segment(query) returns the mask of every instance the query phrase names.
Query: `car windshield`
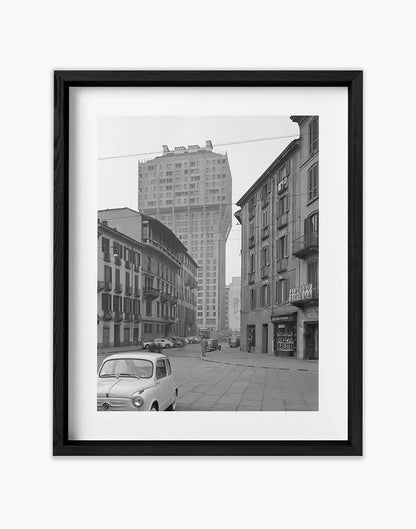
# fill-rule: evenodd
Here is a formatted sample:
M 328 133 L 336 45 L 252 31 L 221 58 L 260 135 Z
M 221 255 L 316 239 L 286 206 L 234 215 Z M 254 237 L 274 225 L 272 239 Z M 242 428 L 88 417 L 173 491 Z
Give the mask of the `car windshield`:
M 124 377 L 147 378 L 151 378 L 153 374 L 153 363 L 149 360 L 139 359 L 122 358 L 118 359 L 107 360 L 103 365 L 98 376 L 101 378 L 116 377 L 114 378 Z

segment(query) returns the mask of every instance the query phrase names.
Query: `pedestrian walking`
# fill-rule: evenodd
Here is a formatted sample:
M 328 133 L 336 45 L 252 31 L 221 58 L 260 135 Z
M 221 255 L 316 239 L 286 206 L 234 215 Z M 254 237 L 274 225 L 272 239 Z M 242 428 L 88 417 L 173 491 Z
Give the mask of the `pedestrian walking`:
M 253 342 L 251 335 L 249 335 L 247 342 L 248 350 L 249 354 L 251 351 L 251 349 Z
M 204 359 L 206 358 L 207 346 L 207 340 L 204 336 L 201 341 L 201 348 L 202 354 L 201 358 Z

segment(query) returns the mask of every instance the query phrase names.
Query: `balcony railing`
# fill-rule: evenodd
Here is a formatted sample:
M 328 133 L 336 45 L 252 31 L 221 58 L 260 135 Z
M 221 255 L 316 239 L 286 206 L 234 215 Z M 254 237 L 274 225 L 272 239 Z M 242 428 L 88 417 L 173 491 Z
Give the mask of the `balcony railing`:
M 117 311 L 115 312 L 114 313 L 114 321 L 119 322 L 123 320 L 123 313 L 118 311 Z
M 264 239 L 268 237 L 269 235 L 269 228 L 268 226 L 261 228 L 261 238 Z
M 130 261 L 126 260 L 125 261 L 125 268 L 130 269 L 131 269 L 131 265 Z
M 121 258 L 119 256 L 115 256 L 114 259 L 115 265 L 116 265 L 120 266 L 121 264 Z
M 134 288 L 134 297 L 140 297 L 140 289 L 138 288 Z
M 277 227 L 278 229 L 282 228 L 287 225 L 288 221 L 288 215 L 289 214 L 285 213 L 280 215 L 279 216 L 277 220 Z
M 104 290 L 109 291 L 113 290 L 112 289 L 112 282 L 110 281 L 105 281 Z
M 248 275 L 248 283 L 253 283 L 255 280 L 255 272 L 253 271 L 254 272 L 249 272 Z
M 115 293 L 121 293 L 123 291 L 123 287 L 122 283 L 116 283 L 115 287 L 114 288 Z
M 105 281 L 97 281 L 97 291 L 99 292 L 105 289 Z
M 300 237 L 294 241 L 293 240 L 292 251 L 293 255 L 299 258 L 304 258 L 311 254 L 318 253 L 319 245 L 319 236 L 314 234 L 306 235 Z
M 136 312 L 133 316 L 133 321 L 136 323 L 141 321 L 141 315 L 137 313 Z
M 125 295 L 127 296 L 131 296 L 132 294 L 133 289 L 132 286 L 126 286 L 125 289 Z
M 170 301 L 171 304 L 174 305 L 178 303 L 178 296 L 174 295 L 172 295 Z
M 131 322 L 132 320 L 132 314 L 128 313 L 124 313 L 124 321 L 127 322 Z
M 255 236 L 253 235 L 249 237 L 248 244 L 249 248 L 251 248 L 255 246 Z
M 266 265 L 261 267 L 261 278 L 265 278 L 269 276 L 270 266 L 268 265 Z
M 289 293 L 288 300 L 291 304 L 298 307 L 302 307 L 308 304 L 313 303 L 317 303 L 319 296 L 319 291 L 317 286 L 311 283 L 300 285 L 300 286 L 289 289 Z
M 288 264 L 288 259 L 280 259 L 277 263 L 277 272 L 281 272 L 287 270 Z
M 146 286 L 143 289 L 143 295 L 144 297 L 157 298 L 159 295 L 161 290 Z
M 160 296 L 160 300 L 163 302 L 167 302 L 170 301 L 171 297 L 171 295 L 169 293 L 165 292 L 161 292 Z
M 103 312 L 105 313 L 104 314 L 102 319 L 105 321 L 109 321 L 112 320 L 114 315 L 112 311 L 107 310 Z

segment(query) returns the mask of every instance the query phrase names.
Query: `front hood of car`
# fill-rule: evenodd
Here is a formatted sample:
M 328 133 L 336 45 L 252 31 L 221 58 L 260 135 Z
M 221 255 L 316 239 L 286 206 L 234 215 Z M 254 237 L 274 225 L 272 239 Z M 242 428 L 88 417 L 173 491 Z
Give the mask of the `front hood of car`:
M 138 391 L 153 386 L 152 382 L 148 379 L 139 379 L 127 377 L 122 377 L 118 379 L 112 378 L 98 378 L 98 383 L 97 396 L 110 398 L 113 397 L 124 397 L 129 398 Z

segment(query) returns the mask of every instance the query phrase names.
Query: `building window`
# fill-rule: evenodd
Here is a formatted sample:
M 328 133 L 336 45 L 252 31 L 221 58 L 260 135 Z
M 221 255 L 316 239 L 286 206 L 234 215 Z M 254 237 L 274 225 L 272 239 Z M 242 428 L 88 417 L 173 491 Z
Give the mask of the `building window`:
M 109 266 L 104 266 L 104 278 L 105 282 L 112 282 L 112 268 Z
M 249 272 L 251 273 L 255 271 L 255 254 L 253 253 L 251 254 L 250 255 Z
M 318 212 L 314 212 L 314 213 L 304 220 L 304 235 L 305 243 L 317 243 L 319 234 L 319 223 Z
M 276 283 L 276 302 L 277 304 L 281 304 L 286 303 L 288 299 L 289 285 L 289 279 L 287 278 L 282 278 L 284 279 L 277 280 Z
M 318 151 L 319 147 L 319 119 L 320 118 L 316 117 L 310 122 L 309 126 L 310 144 L 310 154 L 312 154 Z
M 102 310 L 106 312 L 112 310 L 111 307 L 111 294 L 103 293 L 102 294 Z
M 314 292 L 318 291 L 319 278 L 318 265 L 318 261 L 313 261 L 308 263 L 307 267 L 307 271 L 308 283 L 313 285 L 312 286 Z
M 289 176 L 290 172 L 290 161 L 288 161 L 279 169 L 278 178 L 278 183 L 282 182 L 283 180 Z
M 283 196 L 278 200 L 278 216 L 282 216 L 283 215 L 288 211 L 289 211 L 289 198 L 287 194 Z
M 289 236 L 285 235 L 277 239 L 277 259 L 280 260 L 285 258 L 288 257 L 288 237 Z
M 308 201 L 310 201 L 318 197 L 319 183 L 319 167 L 318 163 L 316 163 L 309 169 L 308 174 Z
M 148 316 L 152 316 L 152 301 L 150 300 L 146 300 L 146 315 Z
M 109 239 L 103 237 L 102 240 L 102 250 L 104 254 L 104 260 L 109 261 L 110 261 L 110 243 Z
M 268 226 L 268 210 L 265 210 L 262 214 L 262 228 L 264 228 Z
M 255 309 L 256 307 L 256 289 L 254 288 L 253 287 L 250 291 L 250 307 L 251 309 Z
M 269 297 L 270 297 L 269 291 L 270 293 L 269 285 L 267 284 L 263 285 L 262 284 L 260 291 L 260 302 L 262 307 L 266 307 L 270 305 Z
M 269 264 L 269 245 L 265 246 L 261 249 L 261 266 L 263 267 Z

